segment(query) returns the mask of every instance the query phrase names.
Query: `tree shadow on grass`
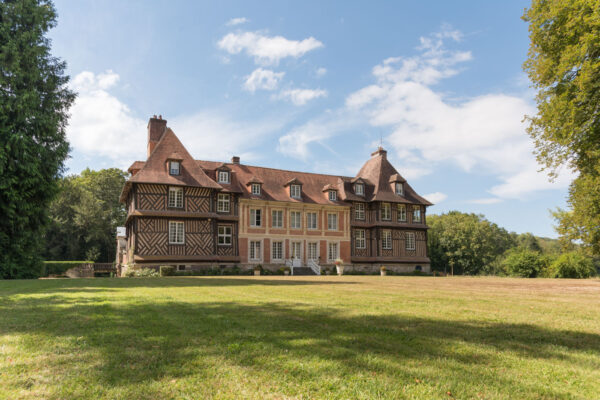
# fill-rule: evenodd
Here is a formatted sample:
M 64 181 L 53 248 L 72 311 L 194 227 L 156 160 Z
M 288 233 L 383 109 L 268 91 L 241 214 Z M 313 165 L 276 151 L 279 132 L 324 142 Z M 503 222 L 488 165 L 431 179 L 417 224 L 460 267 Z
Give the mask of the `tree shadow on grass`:
M 231 367 L 246 369 L 258 379 L 267 379 L 274 385 L 292 382 L 315 382 L 311 393 L 293 392 L 300 389 L 287 388 L 289 396 L 326 397 L 328 384 L 351 377 L 354 384 L 364 385 L 363 390 L 374 396 L 391 382 L 400 385 L 417 379 L 437 387 L 444 382 L 470 382 L 474 391 L 482 387 L 494 388 L 507 396 L 517 393 L 557 398 L 564 396 L 553 388 L 496 374 L 490 367 L 503 365 L 502 357 L 511 354 L 526 360 L 569 361 L 591 371 L 598 368 L 598 357 L 592 361 L 578 355 L 600 352 L 600 334 L 545 329 L 532 324 L 492 323 L 419 318 L 397 315 L 346 316 L 334 307 L 311 307 L 283 304 L 254 305 L 237 302 L 142 302 L 110 304 L 105 297 L 73 298 L 57 295 L 40 298 L 33 297 L 0 303 L 0 335 L 22 335 L 23 351 L 65 352 L 75 350 L 72 363 L 94 364 L 94 368 L 82 368 L 91 387 L 97 389 L 147 383 L 163 379 L 170 380 L 195 376 L 202 381 L 209 382 Z M 169 397 L 159 390 L 148 388 L 142 397 Z M 472 397 L 476 394 L 463 387 L 464 397 Z M 341 391 L 338 397 L 347 398 L 353 394 Z M 58 368 L 48 356 L 49 369 Z M 99 360 L 88 359 L 92 354 L 101 355 Z M 421 371 L 414 365 L 424 365 Z

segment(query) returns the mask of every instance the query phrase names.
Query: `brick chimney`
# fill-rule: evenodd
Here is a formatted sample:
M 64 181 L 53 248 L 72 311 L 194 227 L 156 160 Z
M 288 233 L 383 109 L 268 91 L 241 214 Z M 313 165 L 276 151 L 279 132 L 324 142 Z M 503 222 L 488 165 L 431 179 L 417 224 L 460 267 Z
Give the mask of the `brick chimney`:
M 382 156 L 383 159 L 387 159 L 387 152 L 388 151 L 384 150 L 380 145 L 377 150 L 370 155 L 373 157 L 378 156 Z
M 149 121 L 147 129 L 148 129 L 148 138 L 147 153 L 147 157 L 149 157 L 156 145 L 160 140 L 166 128 L 167 124 L 167 120 L 162 119 L 162 115 L 157 116 L 155 114 Z
M 235 164 L 240 164 L 240 157 L 238 156 L 233 156 L 231 160 L 232 163 Z

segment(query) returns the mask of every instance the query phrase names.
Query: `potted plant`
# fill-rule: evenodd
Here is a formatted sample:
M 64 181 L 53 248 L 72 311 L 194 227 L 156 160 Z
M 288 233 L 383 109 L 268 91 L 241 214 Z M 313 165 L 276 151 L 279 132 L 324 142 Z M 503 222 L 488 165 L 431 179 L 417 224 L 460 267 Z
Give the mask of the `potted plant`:
M 340 258 L 339 258 L 334 261 L 336 268 L 336 270 L 338 275 L 343 275 L 344 269 L 343 260 Z
M 385 266 L 381 266 L 380 271 L 381 276 L 385 276 L 387 275 L 387 271 Z
M 285 276 L 291 275 L 290 274 L 290 267 L 286 267 L 288 266 L 284 267 L 284 271 L 283 271 Z
M 261 271 L 262 267 L 260 264 L 254 267 L 254 274 L 255 276 L 259 276 L 261 275 Z

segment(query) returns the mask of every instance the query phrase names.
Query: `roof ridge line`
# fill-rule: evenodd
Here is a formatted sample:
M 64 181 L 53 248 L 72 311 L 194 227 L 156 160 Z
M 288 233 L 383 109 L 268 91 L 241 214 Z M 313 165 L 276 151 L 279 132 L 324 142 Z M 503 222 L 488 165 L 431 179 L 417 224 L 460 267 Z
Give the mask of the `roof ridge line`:
M 331 174 L 327 174 L 312 172 L 299 171 L 295 170 L 290 170 L 278 168 L 258 166 L 254 165 L 244 164 L 235 164 L 230 162 L 226 162 L 223 164 L 229 165 L 233 165 L 246 166 L 256 168 L 267 169 L 279 171 L 290 172 L 295 173 L 293 172 L 299 173 L 317 175 L 327 176 L 341 178 L 348 178 L 352 179 L 353 177 L 348 176 Z M 194 160 L 196 161 L 203 162 L 220 163 L 220 161 L 202 160 Z

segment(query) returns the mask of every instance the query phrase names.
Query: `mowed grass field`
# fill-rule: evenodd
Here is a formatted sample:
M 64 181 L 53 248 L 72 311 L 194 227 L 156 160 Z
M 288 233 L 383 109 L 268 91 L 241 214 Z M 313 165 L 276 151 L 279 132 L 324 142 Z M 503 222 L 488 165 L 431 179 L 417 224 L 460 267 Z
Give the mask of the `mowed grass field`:
M 600 399 L 600 280 L 550 280 L 542 279 L 343 276 L 316 277 L 207 277 L 0 281 L 0 399 L 233 399 L 557 399 Z

